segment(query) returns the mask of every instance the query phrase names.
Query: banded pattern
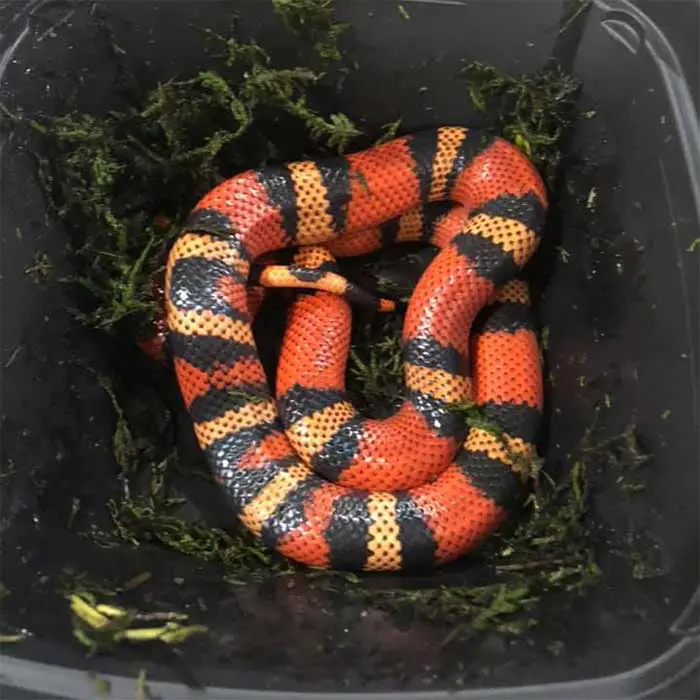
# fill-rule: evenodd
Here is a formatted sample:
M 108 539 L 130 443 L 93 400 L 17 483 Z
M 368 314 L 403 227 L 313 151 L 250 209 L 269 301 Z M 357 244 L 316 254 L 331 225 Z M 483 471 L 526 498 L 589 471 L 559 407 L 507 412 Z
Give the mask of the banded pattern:
M 324 291 L 343 297 L 349 302 L 373 308 L 382 312 L 394 311 L 397 305 L 392 300 L 375 297 L 339 274 L 333 255 L 327 249 L 316 246 L 306 246 L 298 249 L 290 264 L 279 264 L 269 263 L 261 268 L 253 268 L 250 279 L 252 283 L 260 285 L 264 288 L 291 288 Z
M 396 570 L 430 566 L 455 559 L 476 546 L 500 524 L 519 493 L 518 456 L 533 454 L 542 401 L 542 382 L 536 338 L 530 321 L 527 285 L 518 277 L 540 241 L 547 205 L 544 185 L 527 158 L 507 141 L 462 128 L 445 127 L 400 138 L 348 157 L 296 163 L 244 172 L 219 185 L 199 202 L 171 251 L 166 274 L 166 313 L 175 371 L 198 440 L 241 522 L 280 554 L 310 565 L 357 570 Z M 337 275 L 332 256 L 357 255 L 402 241 L 424 241 L 441 249 L 418 282 L 407 308 L 403 333 L 407 398 L 395 416 L 378 422 L 361 417 L 344 394 L 344 373 L 350 341 L 350 302 L 382 304 Z M 258 302 L 251 302 L 250 285 L 307 287 L 292 305 L 278 366 L 276 397 L 268 389 L 250 329 Z M 502 437 L 466 425 L 453 403 L 474 399 L 505 432 Z M 291 265 L 270 265 L 251 273 L 251 261 L 294 246 L 303 246 Z

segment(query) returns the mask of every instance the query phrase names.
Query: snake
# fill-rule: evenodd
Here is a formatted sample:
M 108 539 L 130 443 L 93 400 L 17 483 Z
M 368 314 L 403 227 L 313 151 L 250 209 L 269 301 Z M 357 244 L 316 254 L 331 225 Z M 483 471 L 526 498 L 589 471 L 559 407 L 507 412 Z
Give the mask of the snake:
M 541 242 L 548 206 L 546 188 L 533 163 L 516 145 L 485 130 L 453 125 L 418 131 L 351 153 L 263 166 L 240 172 L 216 185 L 197 202 L 172 243 L 165 269 L 164 302 L 167 340 L 179 391 L 200 449 L 239 522 L 266 547 L 285 558 L 310 567 L 361 572 L 421 570 L 454 561 L 477 548 L 502 525 L 522 498 L 527 480 L 522 460 L 534 457 L 543 404 L 541 359 L 525 268 Z M 391 313 L 397 304 L 361 289 L 338 273 L 337 258 L 367 254 L 403 242 L 421 242 L 437 249 L 407 300 L 401 338 L 405 392 L 401 405 L 386 419 L 368 418 L 355 408 L 344 385 L 351 338 L 352 304 L 371 305 L 380 313 Z M 274 381 L 267 381 L 253 331 L 263 289 L 290 286 L 298 289 L 287 316 Z M 469 421 L 458 405 L 477 406 L 481 420 Z

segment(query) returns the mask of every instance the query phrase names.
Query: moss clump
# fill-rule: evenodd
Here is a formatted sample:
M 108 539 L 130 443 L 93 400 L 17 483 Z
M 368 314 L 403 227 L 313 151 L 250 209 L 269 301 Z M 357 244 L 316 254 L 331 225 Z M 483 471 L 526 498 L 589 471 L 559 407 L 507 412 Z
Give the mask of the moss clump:
M 545 471 L 540 471 L 534 481 L 533 491 L 519 525 L 512 534 L 495 536 L 476 557 L 474 564 L 484 564 L 491 570 L 490 581 L 482 585 L 448 585 L 416 590 L 396 589 L 373 591 L 373 595 L 380 605 L 412 617 L 431 620 L 447 626 L 449 630 L 443 641 L 444 645 L 489 631 L 509 636 L 519 635 L 543 623 L 539 607 L 549 594 L 566 593 L 559 605 L 571 604 L 598 582 L 601 572 L 596 562 L 596 539 L 593 534 L 593 518 L 591 513 L 588 487 L 589 471 L 595 471 L 595 466 L 584 460 L 555 483 Z
M 113 535 L 136 546 L 155 544 L 218 565 L 222 568 L 225 580 L 233 584 L 242 584 L 291 570 L 291 565 L 275 557 L 256 540 L 244 532 L 231 533 L 211 526 L 200 520 L 191 521 L 177 515 L 184 502 L 181 498 L 171 498 L 154 501 L 143 495 L 135 498 L 109 502 L 108 507 L 114 523 Z
M 123 332 L 125 320 L 132 326 L 147 326 L 157 313 L 154 285 L 162 276 L 166 246 L 198 199 L 219 182 L 239 170 L 284 156 L 289 136 L 279 124 L 288 124 L 291 131 L 306 133 L 303 146 L 326 152 L 342 152 L 362 133 L 345 114 L 323 114 L 311 105 L 311 92 L 321 79 L 321 74 L 307 67 L 275 67 L 265 50 L 256 43 L 207 31 L 206 38 L 216 46 L 220 62 L 216 71 L 202 71 L 189 78 L 167 80 L 151 90 L 138 92 L 136 79 L 122 67 L 121 79 L 126 104 L 120 109 L 97 115 L 68 110 L 59 116 L 37 115 L 29 117 L 2 107 L 4 126 L 28 128 L 38 161 L 38 172 L 53 214 L 66 224 L 72 233 L 73 255 L 80 271 L 72 280 L 84 291 L 77 314 L 84 323 L 109 332 Z M 302 16 L 311 18 L 306 25 L 316 35 L 323 35 L 320 51 L 329 54 L 340 31 L 326 0 L 282 0 L 275 5 L 288 24 L 298 25 Z M 40 260 L 30 273 L 44 276 L 46 265 Z
M 282 19 L 287 27 L 301 38 L 313 44 L 316 53 L 323 59 L 336 61 L 341 59 L 341 53 L 338 44 L 339 39 L 349 25 L 335 21 L 332 0 L 273 0 L 274 9 Z
M 561 158 L 563 139 L 574 122 L 574 108 L 581 86 L 580 81 L 558 69 L 546 69 L 536 73 L 517 76 L 508 75 L 491 66 L 475 61 L 462 68 L 461 74 L 466 83 L 468 95 L 473 106 L 486 115 L 504 137 L 516 144 L 530 157 L 547 183 L 551 185 Z
M 390 413 L 399 406 L 404 394 L 403 358 L 400 328 L 401 316 L 395 315 L 391 318 L 376 317 L 365 324 L 356 324 L 349 356 L 347 387 L 357 408 L 369 415 L 380 417 Z
M 475 566 L 485 566 L 490 573 L 486 582 L 480 585 L 440 585 L 426 589 L 390 588 L 366 591 L 359 587 L 353 588 L 353 595 L 413 619 L 434 621 L 449 628 L 443 641 L 444 645 L 487 632 L 510 636 L 516 636 L 545 623 L 540 607 L 556 594 L 559 611 L 573 605 L 600 581 L 602 572 L 597 562 L 599 548 L 611 546 L 605 534 L 600 531 L 592 501 L 594 483 L 612 468 L 624 473 L 636 470 L 650 458 L 639 444 L 633 425 L 614 435 L 605 435 L 601 419 L 604 407 L 598 407 L 560 477 L 556 479 L 543 467 L 532 473 L 532 490 L 516 527 L 511 533 L 505 531 L 492 538 L 472 559 Z M 642 579 L 663 574 L 663 567 L 643 553 L 647 546 L 638 537 L 628 536 L 616 544 L 615 553 L 627 560 L 632 578 Z
M 124 402 L 110 380 L 100 376 L 98 380 L 109 396 L 115 412 L 115 425 L 112 441 L 112 448 L 122 485 L 121 495 L 107 501 L 107 508 L 112 524 L 111 531 L 93 528 L 90 535 L 100 546 L 111 547 L 121 542 L 136 546 L 156 545 L 221 566 L 230 582 L 264 577 L 292 569 L 291 565 L 263 548 L 261 543 L 244 531 L 230 532 L 209 525 L 202 520 L 182 517 L 181 510 L 186 501 L 173 484 L 175 476 L 211 479 L 210 474 L 196 465 L 186 473 L 179 461 L 173 441 L 172 426 L 173 418 L 169 407 L 151 394 L 130 387 Z M 145 423 L 142 417 L 145 412 L 151 413 L 151 424 Z

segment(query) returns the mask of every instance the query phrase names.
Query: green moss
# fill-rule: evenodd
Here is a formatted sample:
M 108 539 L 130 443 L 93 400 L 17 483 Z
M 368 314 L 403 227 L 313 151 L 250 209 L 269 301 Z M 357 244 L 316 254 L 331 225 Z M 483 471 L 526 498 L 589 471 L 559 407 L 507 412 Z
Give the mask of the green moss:
M 99 382 L 108 394 L 114 410 L 115 420 L 112 448 L 123 486 L 121 496 L 108 500 L 107 507 L 113 526 L 112 531 L 94 530 L 92 536 L 100 546 L 108 547 L 123 542 L 136 546 L 156 545 L 221 566 L 226 576 L 263 577 L 289 569 L 287 563 L 271 554 L 256 540 L 243 531 L 226 532 L 210 526 L 200 519 L 190 520 L 180 517 L 180 511 L 185 501 L 172 484 L 175 475 L 184 472 L 173 444 L 172 431 L 173 418 L 168 407 L 148 392 L 140 393 L 133 388 L 128 394 L 129 404 L 123 405 L 116 389 L 108 379 L 99 376 Z M 195 467 L 187 471 L 187 476 L 211 476 Z M 150 412 L 150 422 L 146 424 L 141 416 Z
M 305 98 L 301 97 L 296 101 L 291 101 L 285 105 L 288 112 L 302 120 L 309 130 L 311 137 L 318 141 L 325 141 L 327 147 L 333 149 L 339 153 L 345 153 L 352 141 L 363 134 L 345 114 L 335 113 L 326 118 L 310 109 Z
M 526 614 L 534 611 L 538 600 L 525 585 L 511 585 L 503 583 L 496 583 L 483 586 L 441 587 L 428 590 L 406 591 L 396 590 L 379 592 L 379 598 L 383 606 L 401 613 L 408 613 L 421 619 L 436 621 L 451 628 L 442 641 L 442 646 L 488 631 L 509 634 L 518 634 L 536 625 L 536 619 Z
M 369 415 L 379 416 L 387 414 L 398 407 L 404 395 L 403 357 L 399 322 L 401 317 L 396 316 L 389 320 L 378 317 L 365 325 L 359 325 L 355 327 L 349 356 L 347 388 L 357 407 Z
M 266 52 L 252 41 L 247 43 L 209 31 L 205 36 L 219 48 L 221 64 L 217 71 L 202 71 L 192 77 L 165 81 L 154 89 L 133 95 L 135 79 L 128 80 L 131 98 L 122 109 L 95 116 L 71 110 L 57 117 L 23 115 L 1 106 L 5 128 L 24 128 L 37 157 L 38 173 L 53 214 L 66 223 L 73 235 L 74 256 L 80 272 L 68 280 L 86 292 L 76 313 L 84 323 L 106 331 L 122 333 L 128 320 L 128 328 L 147 326 L 157 312 L 153 284 L 163 275 L 164 249 L 198 199 L 213 186 L 235 172 L 275 156 L 286 149 L 284 128 L 269 128 L 282 118 L 303 124 L 314 147 L 335 152 L 343 152 L 362 133 L 345 114 L 324 115 L 311 106 L 308 92 L 319 82 L 321 75 L 305 67 L 275 68 Z M 328 3 L 306 0 L 301 6 L 323 8 L 323 17 L 331 18 Z M 28 273 L 44 276 L 49 269 L 46 261 L 37 261 Z M 279 2 L 287 17 L 296 3 Z M 317 30 L 322 24 L 320 14 L 312 23 Z
M 594 413 L 594 418 L 586 433 L 582 442 L 582 448 L 584 455 L 620 477 L 627 478 L 641 476 L 638 472 L 640 467 L 648 463 L 651 457 L 646 451 L 640 441 L 638 430 L 635 424 L 628 425 L 622 432 L 603 438 L 597 437 L 603 428 L 601 424 L 601 417 L 602 407 L 597 407 Z
M 234 583 L 281 573 L 289 568 L 286 562 L 280 560 L 262 547 L 258 541 L 243 532 L 233 533 L 214 528 L 200 520 L 189 521 L 179 517 L 178 511 L 184 502 L 180 499 L 172 497 L 154 501 L 145 495 L 134 498 L 108 502 L 108 506 L 114 525 L 114 534 L 119 538 L 136 546 L 155 544 L 221 566 L 226 579 Z
M 403 121 L 401 117 L 398 117 L 395 121 L 388 123 L 383 126 L 383 134 L 375 141 L 375 145 L 385 143 L 397 137 Z
M 69 566 L 61 568 L 58 579 L 58 591 L 65 596 L 69 595 L 73 593 L 90 597 L 111 598 L 117 596 L 119 592 L 119 586 L 111 582 L 102 580 L 98 581 L 84 571 L 77 571 Z
M 557 481 L 542 467 L 532 478 L 532 490 L 515 530 L 508 535 L 505 531 L 493 537 L 473 558 L 475 565 L 484 565 L 491 569 L 491 581 L 483 585 L 440 586 L 427 589 L 383 589 L 368 591 L 356 586 L 351 594 L 412 618 L 435 621 L 450 628 L 442 644 L 447 644 L 488 631 L 515 637 L 546 622 L 540 607 L 553 595 L 559 594 L 557 606 L 561 613 L 599 583 L 602 573 L 596 559 L 598 547 L 609 545 L 598 531 L 591 500 L 591 479 L 599 477 L 609 469 L 609 459 L 619 460 L 618 447 L 626 455 L 619 464 L 623 468 L 635 468 L 649 458 L 630 439 L 632 427 L 613 437 L 600 437 L 600 412 L 596 410 L 589 426 L 585 429 L 569 466 Z M 617 551 L 630 562 L 630 572 L 636 579 L 664 573 L 656 557 L 649 556 L 649 547 L 638 538 L 627 537 Z
M 468 95 L 473 106 L 488 116 L 498 132 L 521 148 L 533 160 L 548 184 L 552 184 L 562 153 L 562 140 L 574 123 L 574 110 L 581 84 L 578 80 L 558 69 L 546 69 L 536 73 L 517 76 L 508 75 L 491 66 L 475 61 L 465 66 L 461 72 L 466 84 Z
M 335 20 L 332 0 L 272 0 L 275 10 L 286 26 L 301 38 L 312 43 L 317 54 L 323 59 L 336 61 L 341 59 L 341 55 L 338 45 L 338 41 L 343 32 L 347 29 L 348 25 Z
M 130 473 L 134 474 L 138 467 L 139 450 L 136 445 L 129 423 L 126 419 L 111 382 L 106 376 L 98 377 L 99 383 L 109 396 L 116 415 L 115 427 L 112 442 L 113 454 L 120 469 L 122 478 L 128 478 Z

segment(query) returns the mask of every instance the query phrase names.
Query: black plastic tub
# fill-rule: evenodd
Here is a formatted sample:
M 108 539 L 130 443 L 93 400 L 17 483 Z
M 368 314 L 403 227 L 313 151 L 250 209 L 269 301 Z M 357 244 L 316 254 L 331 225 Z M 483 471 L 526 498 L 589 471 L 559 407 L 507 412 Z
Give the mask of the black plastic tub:
M 327 112 L 346 112 L 370 131 L 403 115 L 403 132 L 443 124 L 476 125 L 482 122 L 454 77 L 460 62 L 478 60 L 513 74 L 532 72 L 555 62 L 582 81 L 577 128 L 567 143 L 551 240 L 538 261 L 542 291 L 537 311 L 547 335 L 547 428 L 541 451 L 547 462 L 566 464 L 603 400 L 605 426 L 612 434 L 633 422 L 651 459 L 644 466 L 644 490 L 631 498 L 617 488 L 618 474 L 598 474 L 591 494 L 598 529 L 620 539 L 641 534 L 656 573 L 623 565 L 600 540 L 600 582 L 571 604 L 554 595 L 538 608 L 543 624 L 516 636 L 481 635 L 444 645 L 447 628 L 391 615 L 381 608 L 308 585 L 303 573 L 235 587 L 221 580 L 216 567 L 156 546 L 99 548 L 86 533 L 85 522 L 105 516 L 105 502 L 120 486 L 110 444 L 115 422 L 113 407 L 95 375 L 109 373 L 111 347 L 99 334 L 82 331 L 65 309 L 73 301 L 57 278 L 71 273 L 66 232 L 48 215 L 30 153 L 11 137 L 2 142 L 2 481 L 3 634 L 29 632 L 23 641 L 1 644 L 0 687 L 3 697 L 135 697 L 138 671 L 145 669 L 151 698 L 401 697 L 558 698 L 698 697 L 696 678 L 700 654 L 699 522 L 700 410 L 699 326 L 700 136 L 697 113 L 699 2 L 528 1 L 338 2 L 337 15 L 351 24 L 344 46 L 352 66 L 341 92 L 328 97 Z M 0 94 L 4 105 L 30 113 L 55 110 L 68 75 L 80 75 L 79 107 L 100 112 L 113 106 L 114 73 L 94 36 L 88 4 L 11 2 L 0 7 Z M 295 62 L 300 43 L 283 29 L 266 0 L 241 2 L 109 2 L 116 41 L 147 84 L 203 68 L 202 36 L 192 25 L 220 28 L 235 9 L 243 33 L 254 38 L 282 64 Z M 59 591 L 69 569 L 93 579 L 125 580 L 148 569 L 152 581 L 126 593 L 125 604 L 142 609 L 185 610 L 213 631 L 215 639 L 192 638 L 178 652 L 123 649 L 90 657 L 72 634 L 68 604 Z M 410 588 L 479 581 L 467 560 L 431 577 L 389 577 L 389 585 Z M 214 494 L 185 486 L 184 518 L 198 511 L 219 526 L 231 521 Z M 44 252 L 54 264 L 53 282 L 38 286 L 26 272 Z M 71 518 L 73 499 L 81 501 L 81 512 Z

